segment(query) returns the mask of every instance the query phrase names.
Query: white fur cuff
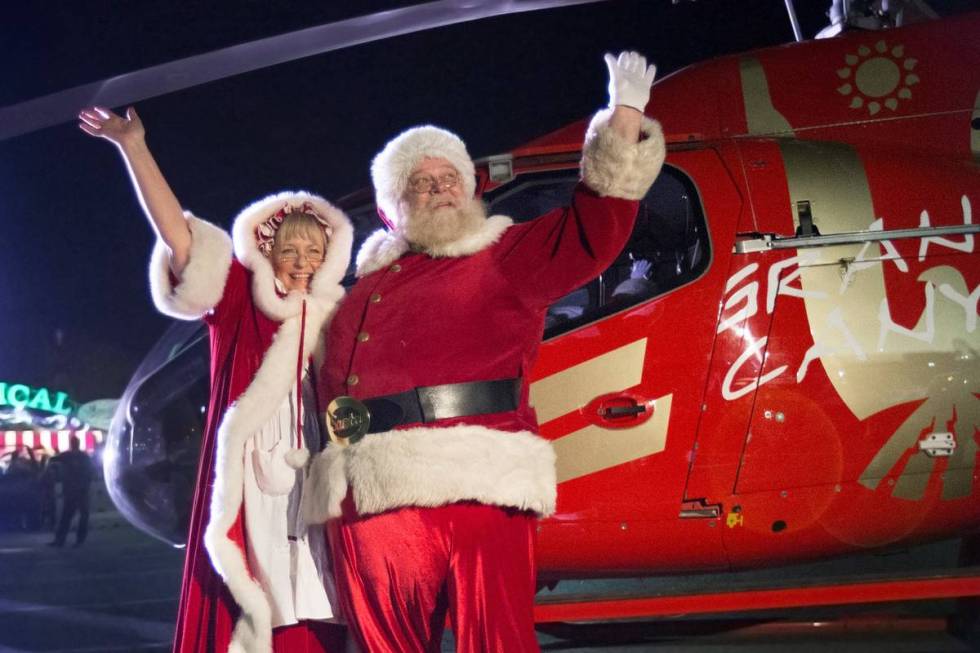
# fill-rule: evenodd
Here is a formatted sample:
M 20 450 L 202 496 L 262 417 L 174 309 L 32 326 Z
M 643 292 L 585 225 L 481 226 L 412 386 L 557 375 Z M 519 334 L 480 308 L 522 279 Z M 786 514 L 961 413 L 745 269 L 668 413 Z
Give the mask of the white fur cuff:
M 581 165 L 581 177 L 586 184 L 600 195 L 635 200 L 642 199 L 658 175 L 665 157 L 665 144 L 660 123 L 643 116 L 640 133 L 647 137 L 638 143 L 629 143 L 608 126 L 613 109 L 606 109 L 599 112 L 593 117 L 586 134 Z
M 223 294 L 232 258 L 232 244 L 230 236 L 219 228 L 190 214 L 185 212 L 192 238 L 189 259 L 176 286 L 172 283 L 169 262 L 169 253 L 164 243 L 158 240 L 153 249 L 149 273 L 152 299 L 158 310 L 164 314 L 174 318 L 191 320 L 200 319 L 219 302 Z
M 555 453 L 550 442 L 530 432 L 503 432 L 480 426 L 462 425 L 445 428 L 417 428 L 369 435 L 356 444 L 343 449 L 330 447 L 311 468 L 312 488 L 303 513 L 313 523 L 340 515 L 340 503 L 350 485 L 359 515 L 374 514 L 404 506 L 434 507 L 461 501 L 473 500 L 481 503 L 533 511 L 546 517 L 555 511 L 556 491 Z

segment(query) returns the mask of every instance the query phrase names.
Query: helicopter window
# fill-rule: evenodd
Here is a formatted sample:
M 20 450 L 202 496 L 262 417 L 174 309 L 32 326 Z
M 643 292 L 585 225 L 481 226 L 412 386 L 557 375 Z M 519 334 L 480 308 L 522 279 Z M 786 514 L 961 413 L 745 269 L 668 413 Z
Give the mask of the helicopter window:
M 349 287 L 355 282 L 356 256 L 364 242 L 370 235 L 383 226 L 378 216 L 377 210 L 373 202 L 352 207 L 343 207 L 354 229 L 351 260 L 342 284 Z
M 132 522 L 148 533 L 175 546 L 183 545 L 186 540 L 208 395 L 208 345 L 207 330 L 201 322 L 175 322 L 168 329 L 135 372 L 111 426 L 103 459 L 105 478 L 109 492 L 120 511 Z
M 566 206 L 570 203 L 573 190 L 578 182 L 578 174 L 566 174 L 558 176 L 551 175 L 538 178 L 531 176 L 526 180 L 519 178 L 519 185 L 509 185 L 483 196 L 488 205 L 488 213 L 511 217 L 516 222 L 525 222 L 559 207 Z
M 689 179 L 677 169 L 665 165 L 658 179 L 641 202 L 635 227 L 628 243 L 615 262 L 596 279 L 564 296 L 550 307 L 546 316 L 545 337 L 550 338 L 670 291 L 695 279 L 707 268 L 710 253 L 705 220 L 695 188 Z M 491 214 L 507 215 L 518 221 L 526 221 L 555 208 L 568 205 L 578 179 L 576 170 L 518 178 L 518 184 L 510 184 L 484 196 Z

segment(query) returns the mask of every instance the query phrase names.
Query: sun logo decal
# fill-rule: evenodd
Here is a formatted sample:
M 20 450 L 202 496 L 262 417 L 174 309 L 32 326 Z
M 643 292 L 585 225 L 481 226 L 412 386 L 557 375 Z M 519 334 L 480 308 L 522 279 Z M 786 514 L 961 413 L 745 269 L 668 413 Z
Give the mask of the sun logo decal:
M 884 40 L 879 40 L 873 48 L 863 45 L 858 48 L 857 54 L 847 54 L 845 58 L 846 66 L 837 70 L 837 75 L 846 82 L 837 88 L 839 94 L 851 97 L 850 106 L 853 110 L 866 107 L 869 114 L 873 116 L 880 112 L 883 106 L 894 112 L 898 107 L 900 100 L 909 100 L 912 96 L 911 87 L 919 82 L 919 77 L 913 73 L 918 60 L 904 56 L 904 45 L 897 45 L 890 48 Z

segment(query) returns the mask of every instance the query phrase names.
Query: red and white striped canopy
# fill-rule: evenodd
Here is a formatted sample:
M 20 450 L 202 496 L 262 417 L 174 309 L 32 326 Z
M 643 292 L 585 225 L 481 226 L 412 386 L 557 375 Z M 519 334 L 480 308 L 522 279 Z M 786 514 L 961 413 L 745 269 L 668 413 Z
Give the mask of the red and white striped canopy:
M 98 445 L 104 441 L 104 433 L 100 430 L 72 430 L 35 430 L 17 431 L 11 430 L 3 431 L 2 450 L 11 450 L 21 447 L 32 449 L 42 447 L 50 451 L 59 452 L 70 450 L 70 437 L 78 437 L 81 442 L 80 449 L 89 452 L 94 451 Z

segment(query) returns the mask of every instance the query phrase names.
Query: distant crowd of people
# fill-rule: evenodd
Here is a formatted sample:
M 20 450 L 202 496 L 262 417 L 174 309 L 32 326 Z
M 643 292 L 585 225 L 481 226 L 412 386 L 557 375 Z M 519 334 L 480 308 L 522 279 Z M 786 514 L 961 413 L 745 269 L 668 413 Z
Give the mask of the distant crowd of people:
M 89 455 L 82 451 L 78 437 L 71 437 L 68 451 L 51 456 L 42 449 L 36 450 L 21 446 L 10 453 L 10 461 L 0 477 L 0 531 L 54 531 L 56 537 L 48 545 L 60 547 L 65 544 L 74 516 L 78 514 L 75 545 L 80 546 L 86 539 L 90 504 L 90 489 L 93 476 L 93 462 Z M 59 517 L 57 510 L 57 487 L 60 482 L 61 487 L 62 509 Z

